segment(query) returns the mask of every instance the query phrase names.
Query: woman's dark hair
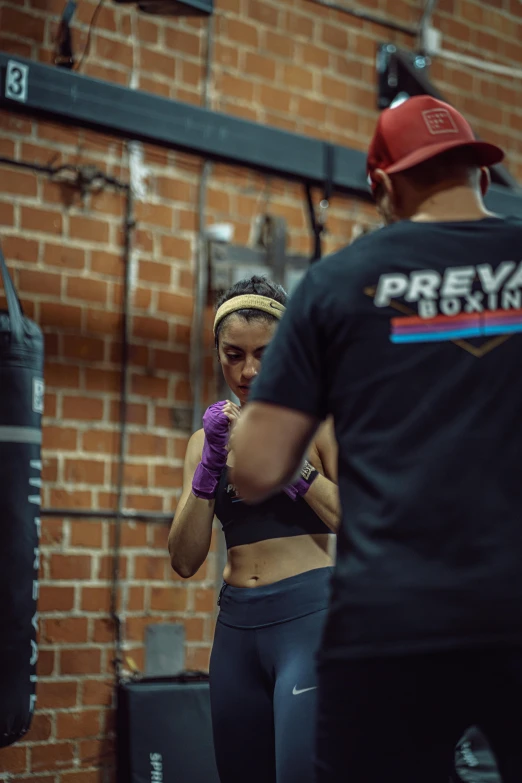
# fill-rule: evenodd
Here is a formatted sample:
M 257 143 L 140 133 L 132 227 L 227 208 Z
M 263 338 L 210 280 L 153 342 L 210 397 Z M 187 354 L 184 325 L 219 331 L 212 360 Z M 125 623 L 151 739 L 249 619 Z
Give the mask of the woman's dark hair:
M 251 294 L 271 298 L 286 307 L 288 296 L 285 290 L 281 285 L 274 283 L 265 277 L 255 275 L 250 278 L 240 280 L 236 283 L 221 296 L 216 305 L 216 311 L 226 302 L 236 297 Z M 276 317 L 257 309 L 246 308 L 235 311 L 232 315 L 239 315 L 248 323 L 254 320 L 269 322 L 278 321 Z M 215 336 L 215 343 L 217 349 L 219 346 L 219 336 L 223 326 L 230 317 L 231 313 L 222 320 L 218 325 Z

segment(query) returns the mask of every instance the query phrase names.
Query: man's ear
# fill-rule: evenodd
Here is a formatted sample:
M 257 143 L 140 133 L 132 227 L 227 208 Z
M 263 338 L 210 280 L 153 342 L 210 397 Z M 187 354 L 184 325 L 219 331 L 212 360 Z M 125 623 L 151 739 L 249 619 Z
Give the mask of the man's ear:
M 373 178 L 379 182 L 379 186 L 383 188 L 390 195 L 393 191 L 393 185 L 391 179 L 388 174 L 381 169 L 376 169 L 373 173 Z
M 490 186 L 491 180 L 491 176 L 489 168 L 483 166 L 480 171 L 480 185 L 481 193 L 484 198 Z

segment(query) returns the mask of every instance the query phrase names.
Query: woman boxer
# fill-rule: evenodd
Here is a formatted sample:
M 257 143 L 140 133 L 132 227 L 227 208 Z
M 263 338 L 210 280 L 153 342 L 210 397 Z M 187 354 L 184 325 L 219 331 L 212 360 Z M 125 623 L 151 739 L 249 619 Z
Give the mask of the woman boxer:
M 229 430 L 240 415 L 240 408 L 228 400 L 210 406 L 203 417 L 203 428 L 191 436 L 186 453 L 182 493 L 168 539 L 172 568 L 183 577 L 191 577 L 205 560 L 210 547 L 213 516 L 217 516 L 223 527 L 227 548 L 227 560 L 210 667 L 211 706 L 216 757 L 221 783 L 306 783 L 313 781 L 313 762 L 316 676 L 314 658 L 327 608 L 331 560 L 329 553 L 330 533 L 338 528 L 339 508 L 336 480 L 336 447 L 331 426 L 322 426 L 310 448 L 308 458 L 294 484 L 256 507 L 244 504 L 228 480 L 228 468 L 233 465 L 234 453 L 228 449 Z M 257 276 L 237 283 L 222 297 L 215 316 L 214 329 L 217 352 L 226 382 L 242 405 L 248 400 L 249 386 L 259 371 L 262 354 L 285 310 L 286 294 L 283 288 Z

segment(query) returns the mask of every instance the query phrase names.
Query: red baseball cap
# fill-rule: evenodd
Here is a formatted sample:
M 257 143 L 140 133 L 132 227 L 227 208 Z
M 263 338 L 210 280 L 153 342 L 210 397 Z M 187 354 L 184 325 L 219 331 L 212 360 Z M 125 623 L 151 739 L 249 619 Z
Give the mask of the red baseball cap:
M 472 128 L 464 117 L 453 107 L 428 95 L 418 95 L 410 98 L 394 107 L 384 110 L 381 114 L 369 150 L 367 161 L 367 170 L 369 182 L 374 192 L 378 182 L 374 180 L 373 174 L 377 168 L 389 174 L 402 172 L 447 150 L 460 147 L 473 148 L 477 151 L 478 165 L 488 167 L 498 163 L 504 158 L 504 153 L 498 146 L 485 142 L 476 140 Z

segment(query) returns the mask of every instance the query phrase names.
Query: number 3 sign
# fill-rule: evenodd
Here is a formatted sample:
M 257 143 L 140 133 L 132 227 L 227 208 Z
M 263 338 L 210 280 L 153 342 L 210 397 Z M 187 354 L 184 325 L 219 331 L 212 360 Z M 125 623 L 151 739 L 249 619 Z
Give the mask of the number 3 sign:
M 7 64 L 5 88 L 5 98 L 25 103 L 27 99 L 28 84 L 29 66 L 10 59 Z

